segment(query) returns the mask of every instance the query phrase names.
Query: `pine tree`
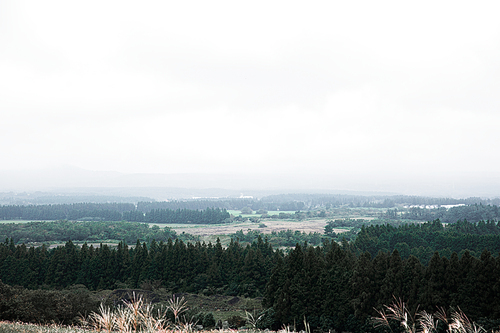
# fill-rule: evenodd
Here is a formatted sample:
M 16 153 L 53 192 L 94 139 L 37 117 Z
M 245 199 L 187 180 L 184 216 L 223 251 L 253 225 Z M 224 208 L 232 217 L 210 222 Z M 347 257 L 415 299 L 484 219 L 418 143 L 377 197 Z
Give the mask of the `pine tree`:
M 354 267 L 352 276 L 349 283 L 352 289 L 352 293 L 353 297 L 351 302 L 357 317 L 371 313 L 376 304 L 375 303 L 375 297 L 373 297 L 374 286 L 373 278 L 374 274 L 370 252 L 364 252 L 359 257 Z
M 472 296 L 475 304 L 489 304 L 487 308 L 481 310 L 481 316 L 485 317 L 492 318 L 495 312 L 499 310 L 498 306 L 499 302 L 497 300 L 498 296 L 494 291 L 495 283 L 500 277 L 497 272 L 496 261 L 491 254 L 491 252 L 484 250 L 481 255 L 480 259 L 477 263 L 475 271 L 476 275 L 475 284 L 475 292 Z
M 469 251 L 465 251 L 462 255 L 460 259 L 460 284 L 458 289 L 457 302 L 461 309 L 466 313 L 473 318 L 481 316 L 481 304 L 478 304 L 475 302 L 474 295 L 476 291 L 476 281 L 477 277 L 476 270 L 477 264 L 477 259 L 471 256 Z
M 436 307 L 448 307 L 447 287 L 445 283 L 446 265 L 447 260 L 445 257 L 441 258 L 438 252 L 435 252 L 426 269 L 424 275 L 425 285 L 422 291 L 420 302 L 422 308 L 428 311 L 432 311 Z
M 421 292 L 423 276 L 424 272 L 424 267 L 421 263 L 415 256 L 411 255 L 404 263 L 403 271 L 401 276 L 402 292 L 401 299 L 405 300 L 409 307 L 409 310 L 413 313 L 415 313 L 419 304 L 419 300 Z

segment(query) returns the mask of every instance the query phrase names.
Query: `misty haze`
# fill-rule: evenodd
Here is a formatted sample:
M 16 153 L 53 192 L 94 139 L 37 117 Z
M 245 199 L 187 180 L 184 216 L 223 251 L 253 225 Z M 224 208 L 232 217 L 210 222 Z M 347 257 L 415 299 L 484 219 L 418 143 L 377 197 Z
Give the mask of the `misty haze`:
M 493 1 L 463 3 L 448 1 L 322 1 L 308 2 L 272 1 L 125 1 L 1 0 L 0 9 L 0 332 L 149 332 L 153 333 L 232 332 L 389 332 L 467 332 L 500 332 L 500 163 L 498 126 L 500 119 L 500 4 Z

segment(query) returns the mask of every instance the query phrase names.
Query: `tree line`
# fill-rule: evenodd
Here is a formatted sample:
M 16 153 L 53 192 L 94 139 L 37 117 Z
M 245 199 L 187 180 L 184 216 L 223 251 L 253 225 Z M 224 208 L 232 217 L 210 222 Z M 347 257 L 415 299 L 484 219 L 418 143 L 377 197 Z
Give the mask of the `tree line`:
M 227 248 L 223 248 L 218 240 L 215 244 L 195 242 L 186 243 L 179 239 L 158 242 L 154 240 L 148 243 L 139 241 L 133 246 L 129 246 L 124 242 L 120 242 L 117 247 L 112 248 L 105 244 L 96 247 L 85 244 L 78 246 L 69 240 L 65 245 L 49 250 L 45 245 L 38 247 L 28 247 L 24 244 L 16 246 L 11 238 L 0 244 L 0 280 L 7 284 L 18 285 L 31 289 L 44 288 L 60 289 L 79 284 L 84 285 L 91 290 L 126 288 L 138 288 L 145 282 L 159 281 L 171 292 L 186 292 L 211 294 L 215 293 L 256 297 L 262 295 L 274 263 L 276 253 L 268 243 L 260 239 L 244 247 L 236 241 L 231 242 Z
M 403 224 L 397 227 L 388 224 L 378 225 L 362 226 L 352 245 L 361 252 L 368 252 L 374 257 L 379 251 L 390 252 L 397 249 L 404 258 L 414 255 L 423 262 L 428 262 L 436 250 L 448 257 L 454 252 L 460 253 L 461 251 L 468 250 L 478 257 L 485 248 L 494 253 L 500 253 L 500 224 L 492 221 L 481 221 L 477 223 L 473 223 L 466 221 L 459 221 L 453 224 L 444 225 L 438 220 L 418 224 Z
M 401 213 L 400 218 L 414 220 L 427 221 L 439 219 L 445 223 L 453 223 L 459 220 L 467 220 L 473 222 L 478 222 L 482 220 L 500 220 L 500 213 L 498 205 L 484 205 L 481 203 L 477 204 L 452 207 L 448 209 L 443 207 L 428 209 L 417 207 L 408 208 L 408 211 Z M 397 210 L 393 210 L 386 213 L 392 214 L 392 218 L 398 218 Z
M 296 219 L 300 220 L 316 217 L 330 217 L 335 209 L 350 209 L 343 205 L 338 206 L 344 208 L 335 208 L 338 203 L 332 202 L 310 194 L 312 202 L 297 201 L 279 202 L 279 196 L 276 202 L 270 201 L 267 197 L 261 200 L 245 199 L 220 200 L 216 201 L 204 200 L 160 202 L 140 202 L 136 205 L 129 203 L 89 203 L 42 205 L 12 205 L 0 206 L 0 219 L 7 220 L 80 220 L 127 221 L 155 223 L 191 223 L 208 224 L 228 222 L 230 217 L 227 209 L 243 209 L 248 208 L 254 211 L 295 211 L 295 214 L 281 212 L 275 215 L 262 214 L 262 218 Z M 427 221 L 439 219 L 445 223 L 453 223 L 458 220 L 467 220 L 473 222 L 484 220 L 500 220 L 500 211 L 497 205 L 475 203 L 473 204 L 449 208 L 441 207 L 431 209 L 416 207 L 406 209 L 396 208 L 387 210 L 378 217 L 383 220 L 408 220 Z M 354 205 L 352 200 L 348 207 L 394 207 L 394 202 L 387 198 L 382 201 L 367 201 L 361 205 Z M 296 197 L 290 194 L 281 199 L 290 199 Z M 404 198 L 397 197 L 400 202 Z M 465 202 L 468 200 L 460 199 Z
M 115 221 L 120 220 L 123 212 L 135 210 L 134 204 L 126 203 L 76 203 L 76 204 L 32 205 L 8 205 L 0 206 L 0 219 L 7 220 L 13 220 L 17 219 L 28 220 L 60 220 L 64 219 L 73 220 L 81 219 L 87 217 L 96 217 L 111 221 Z
M 440 307 L 446 309 L 460 307 L 469 317 L 487 329 L 497 328 L 500 323 L 500 300 L 493 291 L 500 289 L 500 259 L 492 256 L 491 252 L 484 250 L 479 258 L 472 257 L 467 250 L 460 256 L 455 252 L 448 258 L 435 253 L 428 264 L 424 265 L 413 255 L 404 260 L 396 249 L 393 253 L 380 251 L 375 257 L 367 251 L 356 256 L 356 251 L 347 241 L 340 245 L 334 242 L 328 242 L 319 247 L 297 245 L 293 250 L 278 260 L 267 285 L 263 303 L 272 328 L 277 329 L 283 325 L 297 325 L 301 328 L 305 318 L 312 329 L 358 332 L 374 331 L 371 317 L 377 315 L 376 311 L 400 298 L 406 302 L 412 311 L 423 310 L 433 313 Z
M 207 208 L 204 210 L 180 209 L 154 209 L 146 212 L 136 209 L 133 204 L 113 203 L 115 204 L 95 204 L 87 203 L 85 204 L 38 205 L 20 206 L 14 205 L 0 206 L 0 219 L 7 220 L 88 220 L 125 221 L 155 223 L 188 223 L 207 224 L 220 223 L 230 218 L 230 215 L 226 209 L 214 208 Z
M 261 202 L 272 203 L 276 204 L 294 202 L 303 202 L 304 209 L 327 208 L 346 206 L 355 207 L 390 208 L 405 205 L 456 205 L 460 204 L 467 205 L 481 204 L 490 205 L 500 205 L 500 198 L 488 199 L 473 197 L 461 199 L 449 198 L 438 198 L 417 196 L 397 195 L 360 195 L 338 194 L 310 194 L 298 193 L 294 194 L 285 194 L 271 195 L 260 199 Z
M 176 209 L 177 210 L 167 209 L 155 209 L 145 213 L 138 211 L 125 212 L 123 215 L 123 219 L 127 221 L 154 223 L 172 223 L 195 224 L 216 224 L 224 222 L 229 222 L 230 216 L 226 209 L 214 208 L 207 208 L 204 210 Z
M 127 217 L 132 216 L 136 219 L 142 218 L 140 214 L 145 214 L 155 210 L 165 211 L 218 209 L 223 210 L 240 210 L 247 207 L 255 211 L 261 210 L 274 211 L 321 211 L 344 207 L 383 208 L 391 208 L 404 205 L 445 205 L 460 204 L 465 206 L 452 208 L 448 211 L 445 207 L 429 209 L 414 207 L 404 211 L 392 209 L 386 213 L 396 215 L 385 218 L 399 218 L 429 221 L 438 218 L 445 222 L 453 222 L 459 219 L 466 219 L 473 221 L 492 219 L 498 219 L 498 206 L 500 202 L 500 198 L 492 199 L 471 198 L 465 199 L 437 198 L 410 196 L 375 196 L 319 194 L 282 194 L 264 197 L 260 199 L 219 199 L 177 200 L 160 202 L 152 201 L 140 201 L 136 204 L 130 203 L 91 203 L 20 205 L 0 205 L 0 219 L 9 220 L 13 219 L 36 220 L 57 220 L 61 219 L 76 220 L 88 218 L 117 221 L 123 219 L 125 212 Z
M 183 234 L 179 235 L 172 229 L 168 227 L 161 228 L 143 223 L 130 222 L 100 221 L 71 222 L 66 220 L 48 222 L 8 223 L 0 223 L 0 239 L 12 239 L 15 244 L 24 243 L 40 243 L 73 240 L 71 241 L 91 242 L 109 240 L 119 240 L 132 244 L 138 240 L 143 241 L 148 241 L 155 239 L 158 241 L 164 241 L 180 238 L 184 240 L 193 238 L 191 235 Z
M 365 331 L 372 327 L 369 318 L 385 304 L 390 304 L 394 297 L 401 297 L 411 306 L 432 312 L 438 307 L 459 306 L 471 319 L 487 325 L 500 324 L 500 300 L 492 290 L 500 289 L 500 259 L 485 251 L 476 259 L 467 250 L 460 256 L 455 252 L 448 258 L 435 252 L 428 264 L 423 264 L 415 257 L 402 258 L 396 249 L 393 253 L 380 251 L 374 258 L 369 252 L 360 253 L 348 242 L 339 243 L 326 241 L 322 246 L 298 245 L 287 253 L 274 249 L 259 237 L 252 245 L 243 246 L 234 240 L 226 249 L 219 244 L 185 243 L 179 240 L 163 242 L 137 243 L 132 248 L 121 242 L 115 249 L 104 245 L 97 247 L 84 245 L 80 247 L 69 241 L 64 245 L 56 248 L 16 246 L 12 241 L 0 242 L 0 280 L 7 285 L 18 285 L 35 290 L 60 289 L 83 285 L 91 290 L 125 288 L 138 288 L 152 281 L 159 281 L 171 292 L 263 296 L 264 313 L 262 322 L 272 328 L 279 328 L 283 324 L 300 325 L 305 317 L 312 329 L 352 331 Z

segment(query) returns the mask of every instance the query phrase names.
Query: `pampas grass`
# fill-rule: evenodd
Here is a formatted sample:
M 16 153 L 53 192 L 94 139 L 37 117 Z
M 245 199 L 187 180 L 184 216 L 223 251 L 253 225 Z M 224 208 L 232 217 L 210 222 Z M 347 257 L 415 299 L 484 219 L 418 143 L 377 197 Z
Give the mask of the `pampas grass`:
M 175 297 L 175 293 L 172 298 L 168 301 L 169 303 L 168 308 L 173 312 L 174 316 L 174 320 L 176 324 L 178 323 L 180 315 L 184 312 L 188 310 L 187 303 L 187 301 L 185 301 L 184 297 L 180 298 L 180 299 Z
M 437 332 L 438 323 L 441 322 L 447 326 L 447 333 L 485 333 L 486 331 L 480 326 L 470 321 L 460 308 L 456 310 L 452 309 L 451 315 L 448 319 L 446 312 L 443 308 L 439 308 L 435 314 L 430 314 L 425 311 L 420 311 L 413 315 L 409 312 L 405 303 L 400 299 L 396 299 L 393 303 L 382 310 L 376 310 L 379 315 L 378 317 L 373 317 L 372 320 L 375 327 L 384 327 L 392 331 L 390 324 L 393 321 L 399 322 L 406 333 L 432 333 Z
M 99 309 L 99 313 L 93 312 L 90 315 L 90 320 L 87 321 L 98 331 L 104 330 L 110 333 L 114 330 L 116 323 L 116 317 L 115 313 L 113 313 L 109 307 L 105 307 L 101 302 Z
M 146 303 L 141 297 L 137 297 L 134 292 L 131 300 L 118 307 L 114 310 L 101 304 L 98 312 L 91 313 L 89 317 L 80 319 L 82 324 L 95 330 L 109 333 L 116 331 L 123 333 L 141 332 L 146 333 L 171 332 L 186 333 L 193 333 L 195 324 L 185 320 L 181 320 L 181 314 L 188 310 L 187 304 L 184 298 L 179 299 L 174 296 L 169 300 L 169 303 L 165 310 L 157 310 L 156 314 L 151 303 Z M 174 315 L 174 323 L 170 323 L 166 318 L 166 314 L 169 309 Z

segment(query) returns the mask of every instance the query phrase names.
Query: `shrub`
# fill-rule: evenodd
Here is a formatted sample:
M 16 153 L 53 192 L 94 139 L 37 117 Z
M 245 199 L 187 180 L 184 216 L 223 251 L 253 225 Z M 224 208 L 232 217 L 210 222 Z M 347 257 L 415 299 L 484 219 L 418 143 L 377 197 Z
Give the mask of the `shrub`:
M 252 214 L 253 212 L 253 210 L 249 207 L 245 207 L 241 209 L 241 214 Z
M 227 319 L 229 326 L 232 329 L 236 329 L 245 325 L 246 324 L 246 320 L 240 316 L 236 315 L 233 316 Z
M 270 329 L 277 330 L 279 327 L 279 323 L 276 321 L 275 316 L 275 312 L 273 308 L 272 307 L 270 308 L 265 310 L 258 315 L 258 319 L 256 323 L 256 328 L 262 330 L 266 329 Z
M 215 323 L 216 325 L 215 319 L 212 313 L 210 312 L 206 314 L 203 319 L 202 324 L 204 328 L 210 328 L 215 327 Z
M 50 323 L 77 324 L 79 315 L 85 315 L 97 310 L 99 303 L 91 298 L 91 293 L 86 289 L 80 288 L 68 291 L 42 290 L 29 290 L 17 287 L 11 287 L 0 282 L 0 320 L 18 320 L 30 323 Z

